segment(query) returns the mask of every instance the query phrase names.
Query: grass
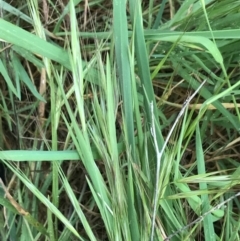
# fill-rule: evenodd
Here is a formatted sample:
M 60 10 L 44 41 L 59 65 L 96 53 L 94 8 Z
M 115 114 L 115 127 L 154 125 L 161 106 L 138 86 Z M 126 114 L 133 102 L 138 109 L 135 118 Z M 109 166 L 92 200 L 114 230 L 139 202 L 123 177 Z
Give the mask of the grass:
M 1 41 L 0 60 L 1 85 L 0 152 L 2 177 L 0 199 L 1 207 L 0 230 L 1 240 L 62 240 L 155 240 L 204 240 L 211 241 L 228 240 L 240 240 L 239 223 L 239 153 L 238 149 L 240 124 L 239 103 L 239 3 L 233 0 L 185 1 L 143 1 L 129 0 L 126 5 L 124 0 L 104 1 L 41 1 L 28 0 L 11 3 L 1 1 L 0 37 Z

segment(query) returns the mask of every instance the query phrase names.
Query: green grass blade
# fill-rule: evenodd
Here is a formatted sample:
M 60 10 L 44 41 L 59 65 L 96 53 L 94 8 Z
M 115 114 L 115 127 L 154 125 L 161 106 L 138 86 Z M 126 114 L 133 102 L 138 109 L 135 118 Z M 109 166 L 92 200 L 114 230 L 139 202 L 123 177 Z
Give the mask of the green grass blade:
M 1 9 L 6 11 L 12 14 L 17 16 L 18 17 L 31 24 L 32 24 L 32 19 L 17 8 L 14 7 L 5 1 L 1 0 L 0 5 L 0 7 Z
M 206 172 L 205 164 L 204 155 L 202 147 L 201 136 L 198 124 L 196 130 L 196 152 L 197 160 L 198 174 L 205 174 Z M 216 240 L 215 235 L 214 227 L 213 223 L 212 214 L 210 214 L 206 216 L 203 221 L 204 231 L 205 240 L 214 241 Z M 202 208 L 202 212 L 203 214 L 209 211 L 211 208 L 210 202 L 208 194 L 203 194 L 201 195 L 203 210 Z M 207 189 L 208 191 L 208 187 L 206 183 L 202 182 L 200 184 L 199 182 L 200 190 L 206 191 Z
M 134 135 L 133 112 L 133 104 L 132 87 L 131 68 L 135 68 L 130 64 L 130 54 L 128 36 L 128 29 L 126 11 L 126 1 L 122 0 L 113 0 L 113 10 L 114 22 L 113 22 L 116 59 L 117 67 L 119 78 L 123 103 L 123 122 L 125 129 L 126 141 L 130 151 L 129 155 L 136 162 L 135 142 Z M 128 178 L 127 191 L 127 195 L 129 222 L 131 233 L 132 240 L 139 240 L 139 233 L 136 212 L 135 214 L 134 199 L 134 195 L 132 195 L 133 185 L 131 178 L 131 165 L 129 162 L 128 166 L 129 174 Z
M 123 104 L 124 116 L 124 120 L 126 124 L 127 133 L 127 139 L 128 143 L 131 147 L 133 153 L 134 153 L 135 147 L 134 135 L 133 118 L 132 93 L 131 74 L 130 69 L 129 50 L 128 31 L 126 11 L 126 1 L 122 0 L 113 0 L 113 7 L 114 21 L 113 25 L 114 29 L 114 36 L 116 55 L 117 68 L 119 76 L 120 84 L 122 92 Z
M 143 27 L 142 23 L 143 21 L 142 19 L 141 6 L 139 2 L 134 0 L 132 0 L 128 3 L 130 3 L 130 8 L 131 20 L 134 27 L 135 25 L 134 34 L 134 44 L 137 61 L 138 71 L 138 73 L 144 89 L 142 92 L 143 96 L 145 96 L 145 100 L 144 105 L 146 112 L 147 112 L 148 122 L 151 123 L 151 112 L 149 103 L 153 102 L 154 110 L 154 116 L 158 116 L 157 111 L 154 93 L 151 79 L 149 66 L 148 57 L 144 35 Z M 157 139 L 160 146 L 163 142 L 163 139 L 160 132 L 157 132 Z M 158 125 L 159 127 L 159 122 Z
M 80 207 L 79 203 L 70 185 L 69 184 L 67 179 L 59 165 L 59 172 L 62 183 L 71 202 L 79 218 L 80 219 L 83 226 L 88 236 L 91 241 L 96 241 L 96 238 L 83 212 Z
M 0 58 L 0 72 L 4 78 L 8 86 L 10 91 L 16 95 L 20 100 L 21 98 L 21 97 L 14 86 L 11 79 L 10 78 L 4 65 L 2 61 L 1 60 Z
M 52 213 L 58 217 L 63 223 L 76 237 L 81 238 L 76 230 L 62 213 L 45 197 L 33 184 L 21 170 L 16 170 L 16 166 L 13 164 L 12 164 L 9 162 L 2 159 L 3 163 L 18 176 L 18 177 L 29 190 L 43 203 L 46 207 L 50 209 Z
M 69 59 L 68 53 L 63 49 L 62 48 L 47 42 L 40 38 L 35 35 L 32 34 L 2 19 L 0 19 L 0 38 L 4 40 L 9 43 L 19 46 L 35 54 L 46 57 L 55 61 L 61 64 L 67 68 L 67 69 L 71 69 Z
M 27 73 L 23 67 L 20 61 L 16 55 L 13 55 L 13 59 L 12 62 L 15 68 L 16 72 L 16 73 L 19 77 L 19 79 L 23 82 L 24 82 L 31 92 L 37 99 L 41 101 L 46 102 L 44 98 L 39 94 L 36 88 L 29 77 Z

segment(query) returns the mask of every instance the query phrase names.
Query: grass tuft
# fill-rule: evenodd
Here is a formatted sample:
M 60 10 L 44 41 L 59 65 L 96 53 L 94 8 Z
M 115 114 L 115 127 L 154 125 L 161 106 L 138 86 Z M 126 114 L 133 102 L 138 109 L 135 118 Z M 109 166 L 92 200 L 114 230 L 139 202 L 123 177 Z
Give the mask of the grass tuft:
M 0 95 L 0 202 L 2 206 L 0 218 L 0 240 L 86 241 L 109 240 L 169 240 L 173 241 L 184 240 L 240 240 L 239 209 L 239 139 L 240 121 L 239 106 L 239 11 L 240 3 L 234 0 L 222 1 L 211 0 L 207 1 L 157 1 L 115 0 L 111 2 L 103 0 L 85 1 L 29 1 L 0 2 L 0 82 L 1 86 Z

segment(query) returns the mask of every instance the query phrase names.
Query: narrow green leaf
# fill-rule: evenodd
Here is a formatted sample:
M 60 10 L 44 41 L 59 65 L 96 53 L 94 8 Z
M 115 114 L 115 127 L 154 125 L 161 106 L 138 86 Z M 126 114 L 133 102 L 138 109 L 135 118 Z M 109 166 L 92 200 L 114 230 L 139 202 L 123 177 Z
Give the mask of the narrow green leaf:
M 134 161 L 137 160 L 136 155 L 134 134 L 133 113 L 134 110 L 133 105 L 132 86 L 131 69 L 135 66 L 131 66 L 130 57 L 130 53 L 128 37 L 128 26 L 126 12 L 126 0 L 113 0 L 113 12 L 114 20 L 113 24 L 114 30 L 114 36 L 116 56 L 116 60 L 123 102 L 123 120 L 126 133 L 126 140 L 128 147 L 129 145 L 130 152 L 129 154 Z M 131 165 L 129 162 L 128 167 L 128 173 L 129 171 L 128 180 L 127 190 L 128 213 L 129 223 L 130 227 L 132 240 L 140 240 L 137 218 L 135 211 L 134 202 L 134 196 L 132 192 L 133 188 L 133 183 L 131 179 Z
M 37 230 L 43 234 L 48 236 L 48 233 L 45 227 L 40 223 L 31 215 L 28 212 L 28 214 L 23 216 L 28 222 L 31 226 L 32 226 Z
M 191 43 L 200 45 L 204 46 L 209 53 L 213 56 L 216 62 L 222 65 L 223 61 L 223 58 L 219 50 L 215 44 L 210 40 L 207 38 L 199 36 L 190 36 L 186 34 L 181 35 L 168 36 L 164 37 L 160 36 L 156 37 L 152 36 L 151 40 L 161 41 L 165 41 L 174 42 L 179 41 L 179 43 L 184 43 L 189 44 Z
M 19 99 L 21 98 L 19 94 L 18 94 L 16 89 L 13 84 L 11 79 L 10 78 L 4 65 L 3 64 L 3 63 L 0 58 L 0 72 L 4 78 L 9 88 Z
M 13 44 L 26 49 L 27 50 L 35 54 L 46 57 L 55 61 L 61 64 L 66 67 L 66 68 L 71 69 L 68 53 L 63 49 L 57 46 L 47 42 L 33 34 L 26 31 L 2 19 L 0 19 L 0 39 L 2 39 L 9 43 Z
M 9 4 L 5 1 L 1 0 L 0 3 L 0 7 L 1 9 L 6 11 L 12 14 L 13 14 L 18 17 L 22 19 L 27 22 L 32 24 L 32 19 L 28 16 L 18 9 Z
M 43 62 L 32 53 L 24 48 L 23 48 L 15 45 L 10 48 L 13 50 L 17 53 L 26 60 L 27 60 L 34 64 L 37 68 L 42 69 L 40 68 L 44 68 L 44 66 Z
M 126 125 L 127 135 L 127 139 L 128 143 L 131 147 L 133 153 L 134 153 L 135 147 L 134 134 L 133 117 L 132 112 L 133 114 L 133 109 L 132 100 L 133 102 L 132 94 L 132 90 L 130 66 L 129 53 L 128 31 L 126 11 L 126 0 L 113 0 L 114 28 L 114 35 L 116 54 L 117 68 L 119 76 L 122 93 L 123 103 L 124 117 L 124 121 Z
M 205 163 L 203 150 L 202 147 L 201 135 L 200 132 L 199 127 L 197 124 L 196 133 L 196 152 L 197 160 L 198 174 L 201 174 L 199 175 L 206 173 Z M 205 240 L 214 241 L 216 240 L 213 222 L 212 214 L 209 214 L 203 219 L 204 231 Z M 203 205 L 202 214 L 203 214 L 209 211 L 211 208 L 210 202 L 208 194 L 203 194 L 201 195 L 202 201 L 202 207 Z M 208 190 L 208 187 L 206 183 L 202 182 L 200 183 L 199 184 L 200 190 Z
M 21 81 L 22 80 L 24 82 L 31 92 L 37 99 L 41 101 L 46 102 L 44 98 L 39 94 L 35 86 L 30 79 L 27 73 L 23 67 L 20 61 L 16 55 L 13 55 L 12 62 L 17 72 L 16 74 L 18 74 Z

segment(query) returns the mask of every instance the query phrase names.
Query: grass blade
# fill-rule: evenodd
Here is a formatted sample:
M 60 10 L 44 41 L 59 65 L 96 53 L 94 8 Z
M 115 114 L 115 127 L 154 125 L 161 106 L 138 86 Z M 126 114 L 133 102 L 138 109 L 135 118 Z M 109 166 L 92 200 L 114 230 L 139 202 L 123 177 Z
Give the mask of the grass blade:
M 196 150 L 197 158 L 198 174 L 205 174 L 206 172 L 204 157 L 202 146 L 200 130 L 199 131 L 199 127 L 197 124 L 196 133 Z M 205 240 L 214 241 L 216 240 L 215 235 L 213 224 L 212 214 L 208 214 L 203 221 L 204 231 Z M 206 213 L 211 208 L 208 194 L 202 194 L 201 196 L 203 208 L 202 211 L 202 213 Z M 203 182 L 202 181 L 199 185 L 201 190 L 205 191 L 208 190 L 207 184 Z

